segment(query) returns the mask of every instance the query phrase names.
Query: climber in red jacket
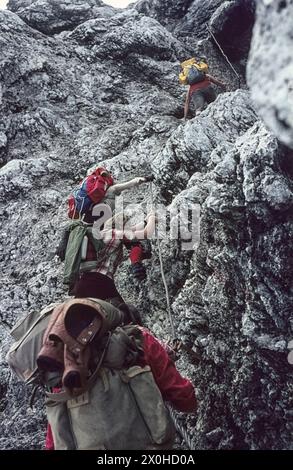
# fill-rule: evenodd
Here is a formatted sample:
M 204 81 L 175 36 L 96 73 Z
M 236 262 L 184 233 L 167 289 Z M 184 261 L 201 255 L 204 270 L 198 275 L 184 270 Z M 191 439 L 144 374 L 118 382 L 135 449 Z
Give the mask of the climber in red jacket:
M 189 413 L 195 412 L 196 408 L 196 400 L 194 387 L 188 379 L 183 378 L 176 368 L 175 365 L 162 345 L 147 329 L 141 328 L 143 333 L 144 343 L 143 342 L 144 355 L 143 359 L 138 365 L 143 366 L 148 365 L 150 366 L 155 380 L 165 402 L 168 402 L 178 411 Z M 50 425 L 48 425 L 45 448 L 48 450 L 54 450 L 54 443 Z
M 189 88 L 186 97 L 184 109 L 184 118 L 186 121 L 188 113 L 190 102 L 192 97 L 197 113 L 200 113 L 206 103 L 209 104 L 216 99 L 216 94 L 212 85 L 213 84 L 219 85 L 223 88 L 227 87 L 224 83 L 211 76 L 212 75 L 205 74 L 205 80 L 202 81 L 189 86 Z
M 196 400 L 194 388 L 191 382 L 187 379 L 183 378 L 176 368 L 174 363 L 163 346 L 147 329 L 143 328 L 144 344 L 144 362 L 150 366 L 156 382 L 160 390 L 164 400 L 171 403 L 173 407 L 179 411 L 189 413 L 195 412 L 196 406 Z

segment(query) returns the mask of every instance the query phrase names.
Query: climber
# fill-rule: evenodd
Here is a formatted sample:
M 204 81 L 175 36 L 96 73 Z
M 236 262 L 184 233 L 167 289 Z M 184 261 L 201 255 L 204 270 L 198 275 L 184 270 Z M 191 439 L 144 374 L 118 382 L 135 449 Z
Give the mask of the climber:
M 97 204 L 102 202 L 108 205 L 113 213 L 114 210 L 115 202 L 115 197 L 121 194 L 123 191 L 131 189 L 143 183 L 151 180 L 153 176 L 147 177 L 137 177 L 127 182 L 121 183 L 115 183 L 112 174 L 104 168 L 98 167 L 85 177 L 73 191 L 68 200 L 68 217 L 71 219 L 84 219 L 86 214 L 89 219 L 93 207 Z
M 92 267 L 93 262 L 96 262 L 98 254 L 103 244 L 100 240 L 96 240 L 92 235 L 92 229 L 93 223 L 103 217 L 103 221 L 112 216 L 115 203 L 115 197 L 125 190 L 130 189 L 144 182 L 150 181 L 152 177 L 138 177 L 131 180 L 129 182 L 113 184 L 113 179 L 109 172 L 102 168 L 98 168 L 85 178 L 77 189 L 73 192 L 68 201 L 69 205 L 68 215 L 72 219 L 72 223 L 63 231 L 62 238 L 56 252 L 62 262 L 65 260 L 64 279 L 64 283 L 69 285 L 69 293 L 74 294 L 74 285 L 80 273 L 81 260 L 85 261 L 82 266 L 82 271 L 90 271 Z M 124 244 L 130 251 L 130 258 L 132 266 L 132 273 L 135 280 L 140 281 L 144 279 L 146 275 L 144 267 L 140 260 L 150 258 L 150 253 L 147 244 L 143 243 L 138 240 L 127 240 L 125 237 Z M 105 212 L 105 207 L 109 209 Z
M 181 376 L 163 346 L 147 329 L 133 325 L 121 326 L 121 312 L 109 304 L 97 300 L 95 306 L 91 299 L 75 299 L 56 307 L 44 336 L 43 347 L 38 357 L 42 359 L 42 353 L 50 350 L 49 337 L 64 340 L 64 348 L 58 356 L 60 361 L 60 382 L 55 383 L 52 393 L 48 396 L 50 404 L 47 408 L 49 423 L 46 440 L 46 449 L 100 449 L 104 448 L 118 450 L 172 448 L 174 433 L 170 418 L 161 400 L 170 402 L 175 409 L 182 412 L 193 413 L 197 407 L 194 388 L 191 382 Z M 72 372 L 79 374 L 84 368 L 80 365 L 75 365 L 68 358 L 68 349 L 67 344 L 74 345 L 75 339 L 70 339 L 74 332 L 74 338 L 79 334 L 81 338 L 87 338 L 87 329 L 91 330 L 91 339 L 88 345 L 84 346 L 79 356 L 82 364 L 86 357 L 87 365 L 91 363 L 89 357 L 97 350 L 102 358 L 103 373 L 89 375 L 95 377 L 95 383 L 91 378 L 92 384 L 87 401 L 79 400 L 64 408 L 64 402 L 73 397 L 69 395 L 62 401 L 54 401 L 54 394 L 58 397 L 62 387 Z M 90 314 L 87 327 L 84 323 L 82 332 L 76 330 L 76 324 L 80 325 L 80 319 Z M 38 366 L 48 368 L 48 363 L 40 360 Z M 109 338 L 105 348 L 103 340 L 104 335 Z M 93 321 L 95 317 L 101 319 L 97 323 L 96 329 Z M 72 426 L 65 429 L 68 417 Z M 84 392 L 81 388 L 78 395 L 82 397 Z M 103 326 L 105 317 L 107 321 L 107 327 Z M 137 403 L 133 408 L 133 398 Z M 71 437 L 73 429 L 75 440 Z M 93 308 L 98 311 L 93 315 Z M 102 316 L 99 310 L 102 306 Z M 86 354 L 85 350 L 92 351 Z M 109 337 L 107 331 L 112 333 Z
M 112 299 L 111 302 L 115 305 L 121 304 L 123 300 L 116 288 L 114 278 L 117 269 L 121 263 L 123 258 L 123 246 L 130 248 L 131 271 L 133 276 L 140 281 L 146 277 L 146 273 L 142 261 L 146 257 L 140 241 L 152 235 L 155 229 L 156 216 L 153 212 L 147 216 L 145 228 L 141 228 L 141 224 L 125 228 L 127 221 L 125 214 L 117 214 L 106 221 L 100 233 L 102 247 L 98 253 L 92 243 L 88 243 L 85 259 L 81 261 L 79 270 L 80 274 L 75 284 L 73 291 L 76 297 L 93 297 L 101 299 Z M 117 229 L 119 223 L 122 229 Z
M 210 75 L 206 74 L 205 79 L 201 82 L 190 85 L 187 93 L 186 98 L 184 109 L 184 119 L 186 120 L 188 115 L 189 107 L 191 99 L 195 106 L 196 114 L 200 114 L 205 104 L 209 104 L 216 99 L 216 94 L 213 87 L 212 88 L 212 83 L 221 86 L 222 88 L 226 88 L 226 85 L 222 82 L 216 79 Z
M 184 109 L 184 119 L 187 119 L 191 97 L 196 109 L 196 114 L 199 114 L 203 108 L 205 104 L 209 104 L 216 99 L 216 94 L 211 84 L 215 84 L 225 88 L 226 86 L 224 83 L 218 80 L 207 73 L 208 69 L 208 65 L 206 59 L 202 57 L 198 62 L 194 57 L 181 63 L 182 70 L 179 76 L 180 84 L 189 85 L 189 88 L 186 97 Z
M 106 244 L 102 238 L 96 239 L 93 233 L 94 224 L 89 224 L 81 220 L 72 222 L 68 230 L 68 234 L 64 242 L 62 241 L 66 247 L 65 253 L 64 248 L 59 246 L 57 253 L 61 261 L 65 261 L 64 268 L 63 282 L 69 286 L 69 295 L 74 295 L 76 282 L 82 277 L 84 273 L 88 273 L 87 279 L 89 283 L 94 281 L 98 276 L 89 273 L 96 269 L 97 264 L 103 255 Z M 123 236 L 121 246 L 121 257 L 122 255 L 122 244 L 126 247 L 129 252 L 129 256 L 131 263 L 130 269 L 133 279 L 139 282 L 145 279 L 146 273 L 142 260 L 151 258 L 151 247 L 148 240 L 128 239 Z M 92 286 L 88 288 L 92 291 Z M 105 294 L 107 298 L 107 288 Z

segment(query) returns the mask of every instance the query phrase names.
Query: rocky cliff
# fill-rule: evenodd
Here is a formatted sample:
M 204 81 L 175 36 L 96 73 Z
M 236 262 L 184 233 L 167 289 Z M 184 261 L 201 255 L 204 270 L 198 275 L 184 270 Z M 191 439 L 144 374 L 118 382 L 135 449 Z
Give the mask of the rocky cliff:
M 260 0 L 256 9 L 253 1 L 143 0 L 124 10 L 116 10 L 97 0 L 10 0 L 7 11 L 0 11 L 0 210 L 1 218 L 0 379 L 0 449 L 35 449 L 42 448 L 46 425 L 40 396 L 33 411 L 28 408 L 30 391 L 13 377 L 4 358 L 11 342 L 9 330 L 16 320 L 28 312 L 65 297 L 66 291 L 62 284 L 62 265 L 55 256 L 61 230 L 66 224 L 66 199 L 72 187 L 92 165 L 104 163 L 119 180 L 152 172 L 155 176 L 154 199 L 169 209 L 192 203 L 201 205 L 200 243 L 193 251 L 183 251 L 180 242 L 162 240 L 163 261 L 171 297 L 176 333 L 184 345 L 178 366 L 195 384 L 199 403 L 196 415 L 179 417 L 191 437 L 194 449 L 290 449 L 292 433 L 292 369 L 287 360 L 287 342 L 293 337 L 292 302 L 292 126 L 292 95 L 290 85 L 293 1 Z M 226 82 L 228 86 L 207 109 L 187 122 L 182 121 L 185 90 L 178 83 L 179 62 L 195 54 L 208 56 L 212 74 Z M 118 273 L 118 285 L 124 296 L 141 307 L 148 326 L 162 339 L 169 335 L 163 286 L 160 274 L 156 243 L 152 261 L 148 262 L 148 280 L 139 288 L 130 282 L 127 259 Z M 151 201 L 148 185 L 128 193 L 127 200 L 143 204 Z M 211 36 L 211 31 L 235 68 L 240 80 L 228 65 Z M 248 65 L 248 89 L 246 85 L 246 61 Z

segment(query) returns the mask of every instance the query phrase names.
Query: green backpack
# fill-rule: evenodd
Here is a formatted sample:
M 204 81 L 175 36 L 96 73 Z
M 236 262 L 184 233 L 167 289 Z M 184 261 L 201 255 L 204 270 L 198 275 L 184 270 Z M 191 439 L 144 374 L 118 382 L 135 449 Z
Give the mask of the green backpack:
M 105 246 L 103 241 L 95 238 L 93 235 L 93 228 L 91 224 L 86 224 L 80 220 L 72 223 L 69 229 L 69 233 L 65 255 L 63 280 L 64 284 L 72 285 L 78 278 L 80 272 L 88 271 L 95 268 L 98 262 L 94 261 L 85 261 L 85 252 L 83 256 L 83 251 L 86 251 L 85 242 L 90 241 L 98 254 Z
M 72 396 L 66 391 L 62 390 L 58 393 L 52 393 L 50 381 L 38 370 L 36 360 L 42 345 L 42 340 L 50 319 L 50 315 L 58 304 L 52 304 L 37 314 L 33 313 L 14 327 L 12 334 L 16 341 L 8 353 L 9 365 L 19 378 L 26 383 L 37 383 L 45 386 L 47 418 L 51 426 L 55 450 L 80 449 L 86 450 L 111 449 L 123 450 L 142 449 L 172 449 L 175 432 L 170 416 L 158 387 L 155 382 L 150 366 L 137 366 L 137 357 L 142 354 L 143 335 L 141 329 L 134 325 L 120 326 L 105 334 L 106 341 L 101 341 L 101 349 L 98 348 L 94 363 L 96 364 L 86 386 L 78 396 Z M 106 302 L 95 299 L 88 299 L 98 303 L 105 310 L 109 309 L 109 318 L 120 315 L 120 311 Z

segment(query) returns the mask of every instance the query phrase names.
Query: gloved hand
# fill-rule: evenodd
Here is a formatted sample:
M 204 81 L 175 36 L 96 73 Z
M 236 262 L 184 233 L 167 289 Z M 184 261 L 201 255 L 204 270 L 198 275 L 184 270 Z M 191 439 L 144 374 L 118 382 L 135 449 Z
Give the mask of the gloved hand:
M 173 362 L 174 362 L 179 359 L 181 350 L 183 345 L 181 341 L 177 339 L 169 339 L 164 345 L 166 351 Z
M 146 270 L 143 264 L 139 262 L 137 262 L 131 265 L 131 271 L 133 276 L 136 280 L 141 281 L 145 279 L 146 277 Z
M 148 175 L 150 176 L 145 176 L 145 178 L 144 176 L 145 182 L 150 182 L 154 181 L 155 177 L 154 179 L 154 175 Z

